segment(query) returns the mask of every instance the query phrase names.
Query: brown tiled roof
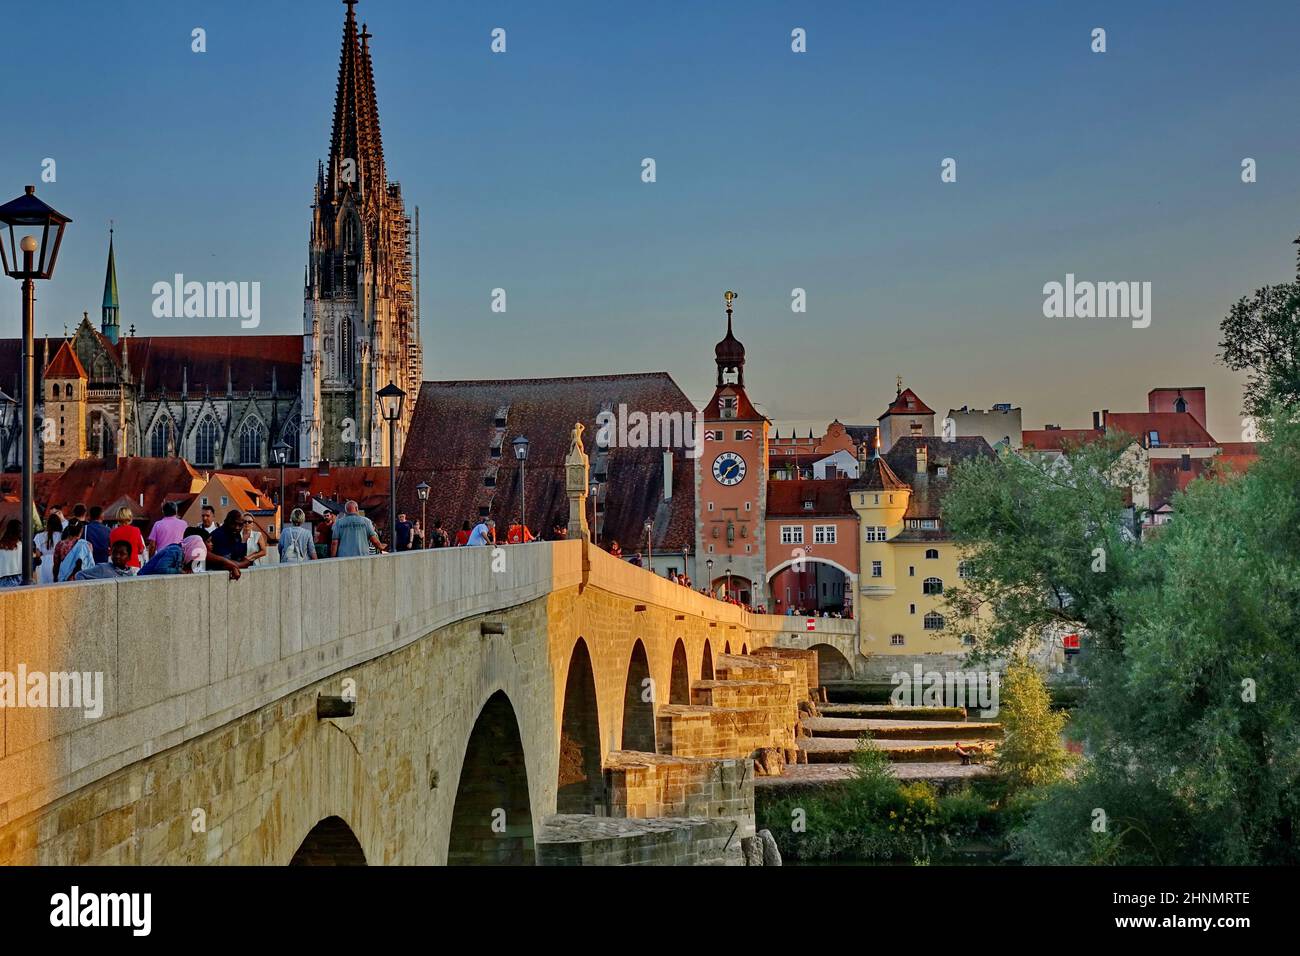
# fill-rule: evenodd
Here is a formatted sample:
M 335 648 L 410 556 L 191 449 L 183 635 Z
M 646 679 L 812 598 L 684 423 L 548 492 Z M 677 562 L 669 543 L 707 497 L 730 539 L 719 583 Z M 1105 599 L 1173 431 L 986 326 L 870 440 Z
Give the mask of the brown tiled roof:
M 289 467 L 285 469 L 285 485 L 288 510 L 301 507 L 308 511 L 309 498 L 317 498 L 340 504 L 354 499 L 371 519 L 381 526 L 387 522 L 389 469 L 385 466 L 330 466 L 326 475 L 318 467 Z M 223 468 L 220 473 L 245 478 L 263 493 L 278 500 L 280 475 L 278 468 L 249 468 L 243 469 Z
M 531 444 L 526 468 L 528 525 L 541 536 L 549 536 L 554 520 L 568 521 L 568 503 L 564 486 L 564 463 L 575 421 L 586 425 L 584 441 L 595 478 L 598 468 L 596 416 L 605 408 L 616 413 L 621 403 L 630 411 L 694 413 L 691 402 L 666 372 L 538 379 L 423 382 L 399 473 L 399 507 L 411 514 L 421 513 L 415 487 L 422 481 L 432 486 L 428 506 L 429 523 L 440 517 L 448 529 L 457 530 L 464 519 L 476 520 L 483 505 L 501 527 L 516 517 L 519 503 L 518 465 L 512 451 L 513 438 L 524 434 Z M 603 541 L 637 542 L 644 539 L 643 522 L 653 519 L 655 547 L 676 550 L 694 543 L 694 461 L 675 449 L 672 499 L 663 503 L 662 447 L 608 449 Z M 506 417 L 503 428 L 495 424 L 499 411 Z M 500 447 L 499 458 L 492 458 L 492 447 Z M 485 486 L 484 477 L 494 478 L 494 486 Z
M 181 458 L 156 458 L 116 458 L 115 467 L 108 467 L 103 459 L 84 459 L 71 463 L 66 470 L 59 472 L 43 472 L 37 475 L 37 501 L 43 505 L 57 504 L 70 506 L 79 503 L 106 506 L 122 498 L 129 498 L 137 518 L 155 519 L 161 516 L 161 504 L 170 497 L 189 494 L 200 477 L 199 473 Z
M 66 339 L 61 344 L 45 373 L 45 378 L 64 379 L 89 379 L 85 369 Z
M 1184 490 L 1196 479 L 1204 475 L 1210 470 L 1213 459 L 1197 458 L 1190 460 L 1188 470 L 1183 470 L 1181 459 L 1153 459 L 1150 463 L 1150 475 L 1149 506 L 1153 511 L 1171 503 L 1174 496 L 1179 492 Z
M 904 518 L 938 518 L 941 514 L 942 500 L 950 485 L 951 469 L 959 463 L 981 457 L 996 460 L 996 455 L 982 436 L 959 437 L 950 442 L 939 437 L 923 436 L 907 436 L 897 440 L 884 458 L 896 476 L 913 489 Z M 917 469 L 917 449 L 923 445 L 927 448 L 927 467 L 925 476 L 919 476 Z M 947 477 L 939 478 L 937 469 L 942 466 L 949 469 Z
M 1105 425 L 1108 433 L 1123 433 L 1134 436 L 1145 446 L 1150 431 L 1158 432 L 1159 446 L 1211 446 L 1215 444 L 1213 437 L 1189 412 L 1142 412 L 1128 413 L 1110 412 L 1107 416 Z
M 1022 435 L 1022 445 L 1024 449 L 1042 451 L 1052 450 L 1064 451 L 1067 446 L 1072 447 L 1101 438 L 1103 433 L 1094 429 L 1043 429 L 1041 430 L 1023 430 Z
M 898 394 L 881 418 L 891 415 L 917 415 L 934 414 L 933 410 L 922 402 L 912 389 L 908 388 Z
M 765 421 L 766 417 L 756 409 L 748 397 L 746 390 L 741 386 L 733 384 L 726 384 L 717 388 L 714 394 L 703 410 L 705 421 L 716 421 L 714 420 L 745 422 Z M 735 394 L 737 398 L 737 407 L 734 419 L 722 419 L 721 396 Z
M 899 489 L 904 489 L 909 486 L 894 473 L 885 459 L 881 457 L 873 457 L 860 464 L 860 476 L 852 486 L 853 490 L 880 491 Z
M 823 516 L 856 516 L 850 502 L 849 489 L 852 479 L 799 479 L 795 480 L 770 480 L 767 485 L 767 517 L 812 515 Z M 810 511 L 803 506 L 806 501 L 814 502 Z
M 274 370 L 278 391 L 297 392 L 301 379 L 303 339 L 298 335 L 226 335 L 222 336 L 146 336 L 128 338 L 128 358 L 133 379 L 146 391 L 179 392 L 186 377 L 191 392 L 206 389 L 214 393 L 226 391 L 228 373 L 231 385 L 237 391 L 269 391 Z

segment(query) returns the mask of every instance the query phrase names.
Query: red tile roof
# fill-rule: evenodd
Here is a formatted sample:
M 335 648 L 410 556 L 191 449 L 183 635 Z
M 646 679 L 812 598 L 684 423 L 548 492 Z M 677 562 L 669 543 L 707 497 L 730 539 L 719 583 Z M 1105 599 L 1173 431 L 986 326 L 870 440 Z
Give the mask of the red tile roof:
M 916 415 L 935 414 L 932 409 L 925 405 L 911 389 L 907 388 L 898 394 L 881 418 L 891 415 Z
M 45 373 L 45 378 L 62 379 L 89 379 L 85 369 L 66 339 L 61 344 Z
M 320 468 L 290 467 L 285 469 L 285 485 L 288 511 L 300 507 L 309 512 L 309 499 L 317 498 L 340 504 L 354 499 L 371 519 L 381 525 L 386 525 L 387 519 L 389 487 L 389 469 L 385 466 L 330 466 L 327 474 L 321 474 Z M 279 499 L 279 468 L 253 469 L 223 468 L 220 473 L 244 478 L 269 497 Z
M 655 547 L 676 550 L 694 543 L 694 461 L 675 449 L 672 499 L 663 502 L 663 448 L 609 448 L 602 467 L 596 444 L 598 414 L 606 409 L 616 413 L 622 403 L 631 411 L 694 413 L 691 402 L 667 373 L 654 373 L 513 380 L 423 382 L 400 466 L 398 507 L 415 516 L 421 511 L 415 488 L 422 480 L 432 486 L 427 508 L 429 523 L 440 517 L 449 530 L 458 529 L 464 519 L 477 520 L 480 507 L 486 507 L 499 526 L 516 519 L 519 499 L 519 470 L 511 449 L 514 438 L 524 434 L 531 444 L 526 469 L 528 522 L 533 531 L 548 537 L 554 521 L 568 522 L 568 504 L 564 484 L 564 463 L 575 421 L 586 425 L 584 440 L 594 478 L 604 466 L 607 477 L 602 541 L 643 542 L 646 518 L 653 520 Z M 505 426 L 495 424 L 499 412 L 505 416 Z
M 1215 441 L 1208 431 L 1189 413 L 1169 412 L 1136 412 L 1132 413 L 1112 412 L 1107 415 L 1105 425 L 1108 433 L 1122 433 L 1134 436 L 1145 446 L 1150 432 L 1157 432 L 1160 447 L 1180 446 L 1206 447 L 1215 445 Z
M 66 470 L 59 472 L 43 472 L 37 475 L 36 499 L 43 505 L 56 504 L 70 506 L 77 504 L 106 506 L 122 498 L 130 499 L 137 518 L 155 519 L 161 517 L 162 502 L 178 495 L 188 496 L 200 474 L 182 459 L 170 458 L 157 459 L 132 457 L 116 459 L 115 467 L 108 467 L 103 459 L 84 459 L 71 463 Z
M 191 392 L 207 389 L 214 393 L 225 392 L 228 374 L 233 389 L 240 391 L 269 391 L 274 372 L 278 391 L 297 391 L 301 378 L 303 338 L 299 335 L 226 335 L 222 336 L 144 336 L 126 339 L 128 359 L 133 379 L 146 391 L 179 392 L 186 378 Z
M 854 479 L 799 479 L 795 480 L 769 480 L 767 486 L 767 517 L 815 515 L 820 516 L 856 516 L 850 501 L 849 488 Z M 804 507 L 806 501 L 810 501 L 814 504 L 811 510 Z
M 738 385 L 728 384 L 717 388 L 714 394 L 703 410 L 705 421 L 729 421 L 746 422 L 767 421 L 766 417 L 756 409 L 750 400 L 744 388 Z M 723 419 L 721 401 L 723 395 L 735 395 L 737 399 L 735 415 L 729 419 Z
M 1024 449 L 1042 451 L 1050 450 L 1064 451 L 1067 446 L 1072 447 L 1101 438 L 1104 434 L 1096 429 L 1083 428 L 1079 429 L 1056 429 L 1026 430 L 1022 431 L 1022 445 Z

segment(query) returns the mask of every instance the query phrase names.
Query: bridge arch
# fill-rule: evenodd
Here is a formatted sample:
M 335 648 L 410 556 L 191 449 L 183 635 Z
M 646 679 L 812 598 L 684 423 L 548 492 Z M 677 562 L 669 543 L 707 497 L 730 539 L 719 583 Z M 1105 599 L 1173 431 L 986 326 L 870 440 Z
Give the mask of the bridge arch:
M 498 690 L 490 696 L 480 711 L 468 741 L 457 787 L 448 843 L 448 865 L 532 865 L 535 861 L 533 825 L 526 761 L 515 709 L 504 691 Z
M 701 669 L 701 680 L 710 680 L 714 679 L 713 657 L 711 645 L 709 639 L 705 638 L 703 647 Z
M 349 825 L 340 816 L 330 816 L 317 823 L 309 832 L 290 861 L 290 866 L 364 866 L 367 862 L 363 848 Z
M 857 592 L 857 573 L 840 563 L 828 557 L 805 554 L 784 561 L 768 570 L 766 578 L 775 613 L 784 613 L 790 606 L 814 612 L 825 610 L 842 611 L 850 614 L 853 609 L 853 597 Z M 823 596 L 817 594 L 816 580 L 811 581 L 813 594 L 805 598 L 797 597 L 791 590 L 809 582 L 805 573 L 806 566 L 818 564 L 838 571 L 843 580 L 822 582 L 822 589 L 831 592 Z M 784 584 L 787 595 L 779 594 Z M 788 570 L 793 578 L 785 575 Z M 813 573 L 813 579 L 821 577 Z
M 644 643 L 638 638 L 633 645 L 627 668 L 624 692 L 622 723 L 622 749 L 655 753 L 654 699 L 656 695 L 650 676 L 650 667 Z
M 572 650 L 565 684 L 560 731 L 556 808 L 558 813 L 594 813 L 604 802 L 604 781 L 602 767 L 598 701 L 592 660 L 586 641 L 579 636 Z
M 845 655 L 837 648 L 830 644 L 824 643 L 812 644 L 809 649 L 816 651 L 818 663 L 818 681 L 823 684 L 829 681 L 851 680 L 853 676 L 853 668 L 851 663 Z
M 676 642 L 672 655 L 669 700 L 669 704 L 690 704 L 690 682 L 686 651 L 684 642 L 679 638 Z

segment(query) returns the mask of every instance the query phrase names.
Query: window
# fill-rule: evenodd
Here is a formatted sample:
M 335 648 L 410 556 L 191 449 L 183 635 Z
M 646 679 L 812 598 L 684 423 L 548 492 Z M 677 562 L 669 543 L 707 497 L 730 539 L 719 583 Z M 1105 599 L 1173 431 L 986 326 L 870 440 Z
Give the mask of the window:
M 814 525 L 814 543 L 825 544 L 834 544 L 837 540 L 837 528 L 833 525 Z
M 352 324 L 350 318 L 345 317 L 340 324 L 339 345 L 339 351 L 340 359 L 339 363 L 340 377 L 345 378 L 351 378 L 353 359 Z
M 734 396 L 723 396 L 720 401 L 721 417 L 724 419 L 734 419 L 737 414 L 737 398 Z
M 247 419 L 241 427 L 239 438 L 239 449 L 240 461 L 241 465 L 256 466 L 261 465 L 262 457 L 262 450 L 265 443 L 265 429 L 259 420 L 253 419 Z
M 808 511 L 813 511 L 815 507 L 815 502 L 812 500 L 805 500 L 802 504 L 803 510 Z
M 221 508 L 227 507 L 229 504 L 229 497 L 224 495 L 219 498 Z
M 923 619 L 923 625 L 926 630 L 939 630 L 943 629 L 945 622 L 943 616 L 934 612 L 930 612 L 925 615 Z
M 287 422 L 282 431 L 282 439 L 289 447 L 286 464 L 298 461 L 300 457 L 300 418 L 294 417 Z
M 780 528 L 780 539 L 782 544 L 802 544 L 804 541 L 804 530 L 802 525 L 782 525 Z
M 738 442 L 749 440 L 752 436 L 752 432 L 747 434 L 745 430 L 738 429 L 734 431 L 734 440 Z
M 1187 410 L 1187 404 L 1184 398 L 1180 396 L 1176 400 L 1174 404 L 1174 411 L 1180 413 L 1185 413 Z
M 1148 432 L 1148 442 L 1150 447 L 1160 447 L 1160 440 L 1158 431 L 1153 430 Z
M 196 431 L 195 448 L 195 464 L 206 466 L 213 466 L 216 462 L 216 450 L 219 437 L 219 431 L 215 419 L 209 415 L 201 421 Z
M 910 422 L 910 434 L 913 436 L 922 436 L 923 432 L 921 423 L 917 422 Z
M 206 507 L 210 504 L 208 496 L 201 496 L 201 507 Z
M 909 566 L 909 577 L 915 577 L 915 566 Z
M 937 477 L 942 479 L 947 477 L 947 466 L 937 466 Z
M 711 500 L 708 504 L 707 510 L 710 512 L 714 511 L 714 504 Z
M 975 643 L 975 637 L 971 634 L 963 634 L 961 637 L 961 643 L 965 646 L 973 646 Z
M 156 458 L 168 457 L 171 449 L 175 449 L 175 433 L 173 424 L 170 418 L 164 417 L 156 423 L 151 433 L 150 444 L 150 456 Z
M 916 606 L 913 602 L 913 604 L 909 604 L 909 615 L 915 615 L 916 611 Z
M 881 578 L 883 575 L 883 563 L 880 561 L 872 561 L 871 573 L 871 577 L 876 578 Z
M 745 509 L 747 512 L 752 510 L 752 503 L 748 501 L 745 504 Z
M 939 595 L 943 593 L 943 585 L 942 580 L 936 577 L 925 578 L 923 585 L 923 593 L 929 595 Z
M 893 634 L 890 638 L 890 646 L 900 647 L 905 645 L 905 637 L 901 634 Z
M 968 579 L 973 575 L 968 561 L 961 561 L 958 565 L 958 570 L 959 578 L 964 580 Z
M 882 542 L 886 540 L 886 528 L 878 526 L 867 526 L 865 529 L 865 540 L 868 542 Z
M 927 549 L 925 553 L 925 558 L 929 560 L 937 560 L 939 557 L 939 553 L 937 549 Z

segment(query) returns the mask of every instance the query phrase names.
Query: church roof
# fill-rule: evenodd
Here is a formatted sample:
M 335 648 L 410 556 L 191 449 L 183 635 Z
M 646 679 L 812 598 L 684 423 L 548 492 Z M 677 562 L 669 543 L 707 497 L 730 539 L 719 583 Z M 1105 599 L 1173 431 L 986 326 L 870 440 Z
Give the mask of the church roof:
M 67 340 L 64 339 L 45 373 L 45 379 L 88 379 L 87 373 Z
M 612 447 L 602 456 L 597 447 L 597 416 L 605 409 L 617 415 L 622 404 L 628 413 L 677 412 L 685 416 L 696 410 L 667 372 L 531 379 L 423 382 L 400 466 L 398 506 L 409 514 L 421 513 L 415 487 L 422 481 L 431 485 L 427 519 L 441 518 L 452 533 L 467 519 L 476 520 L 483 506 L 501 527 L 516 519 L 519 500 L 519 468 L 511 450 L 514 437 L 525 435 L 531 443 L 526 468 L 526 500 L 529 528 L 545 537 L 556 519 L 567 525 L 568 505 L 565 489 L 564 463 L 575 421 L 585 424 L 584 442 L 594 479 L 605 473 L 602 543 L 618 540 L 629 554 L 644 547 L 644 521 L 653 521 L 655 549 L 677 550 L 694 543 L 694 463 L 680 448 L 673 451 L 672 499 L 663 501 L 663 447 Z
M 301 335 L 225 335 L 221 336 L 144 336 L 122 339 L 129 344 L 128 358 L 133 380 L 146 392 L 179 393 L 185 384 L 191 394 L 205 389 L 214 394 L 224 394 L 228 380 L 232 390 L 241 391 L 270 391 L 273 373 L 278 392 L 297 392 L 301 381 L 303 341 Z
M 881 418 L 891 415 L 934 415 L 934 411 L 924 404 L 911 388 L 901 390 Z

